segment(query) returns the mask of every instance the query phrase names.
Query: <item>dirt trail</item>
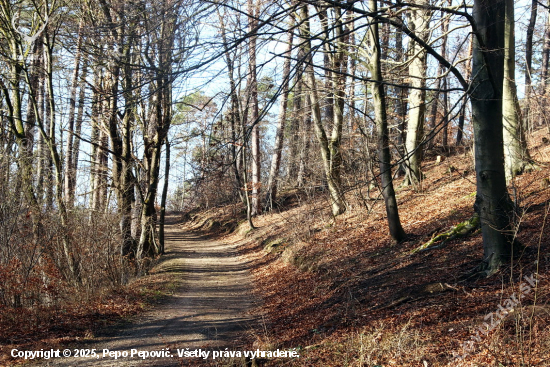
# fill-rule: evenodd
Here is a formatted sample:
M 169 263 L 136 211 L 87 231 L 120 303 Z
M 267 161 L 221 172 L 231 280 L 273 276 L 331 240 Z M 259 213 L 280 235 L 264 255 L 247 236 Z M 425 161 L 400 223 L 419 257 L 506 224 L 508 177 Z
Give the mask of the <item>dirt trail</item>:
M 58 358 L 48 361 L 43 360 L 41 365 L 74 366 L 180 366 L 182 361 L 177 357 L 177 349 L 201 349 L 216 350 L 220 348 L 238 349 L 237 341 L 243 334 L 255 329 L 256 321 L 250 314 L 253 305 L 251 277 L 248 271 L 246 261 L 238 255 L 235 245 L 230 245 L 209 239 L 192 232 L 187 232 L 175 224 L 166 225 L 166 254 L 160 264 L 154 268 L 155 272 L 175 272 L 182 277 L 182 285 L 167 302 L 149 311 L 127 326 L 111 331 L 78 348 L 96 349 L 96 353 L 101 354 L 103 349 L 126 351 L 133 349 L 145 351 L 158 351 L 170 347 L 173 358 L 164 359 L 152 358 L 141 361 L 137 358 L 126 358 L 115 360 L 108 358 Z M 183 361 L 194 365 L 193 361 L 199 362 L 199 359 L 188 358 Z

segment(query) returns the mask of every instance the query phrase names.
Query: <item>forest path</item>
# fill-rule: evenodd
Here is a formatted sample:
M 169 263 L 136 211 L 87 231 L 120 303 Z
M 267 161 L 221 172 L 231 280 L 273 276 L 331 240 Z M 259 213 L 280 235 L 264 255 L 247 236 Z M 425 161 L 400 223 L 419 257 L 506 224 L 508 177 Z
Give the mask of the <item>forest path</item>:
M 159 264 L 152 270 L 156 273 L 163 272 L 173 272 L 181 281 L 181 285 L 169 299 L 145 313 L 128 325 L 110 330 L 78 348 L 85 349 L 95 348 L 99 358 L 58 358 L 42 361 L 42 365 L 69 366 L 166 366 L 197 365 L 202 361 L 198 358 L 178 358 L 177 350 L 217 350 L 221 348 L 231 350 L 239 350 L 239 341 L 245 333 L 255 329 L 257 321 L 250 313 L 255 301 L 252 295 L 252 278 L 248 270 L 246 260 L 239 256 L 236 246 L 213 240 L 196 232 L 188 232 L 172 222 L 165 227 L 166 253 Z M 130 354 L 132 348 L 141 351 L 164 351 L 169 347 L 173 358 L 149 358 L 142 360 L 136 357 L 115 360 L 102 355 L 103 348 L 113 351 L 126 351 Z

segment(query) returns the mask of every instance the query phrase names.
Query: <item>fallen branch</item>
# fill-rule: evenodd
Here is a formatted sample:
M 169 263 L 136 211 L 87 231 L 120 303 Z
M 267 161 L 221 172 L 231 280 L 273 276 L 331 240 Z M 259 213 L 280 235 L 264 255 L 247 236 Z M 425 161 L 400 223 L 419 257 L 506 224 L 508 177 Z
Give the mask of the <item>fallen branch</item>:
M 449 230 L 438 235 L 434 235 L 431 240 L 420 246 L 411 251 L 411 254 L 421 251 L 425 251 L 431 249 L 440 248 L 444 246 L 447 242 L 457 238 L 461 238 L 467 236 L 474 231 L 480 226 L 480 220 L 478 214 L 474 214 L 474 216 L 467 220 L 456 225 Z M 442 241 L 439 246 L 432 246 L 439 241 Z

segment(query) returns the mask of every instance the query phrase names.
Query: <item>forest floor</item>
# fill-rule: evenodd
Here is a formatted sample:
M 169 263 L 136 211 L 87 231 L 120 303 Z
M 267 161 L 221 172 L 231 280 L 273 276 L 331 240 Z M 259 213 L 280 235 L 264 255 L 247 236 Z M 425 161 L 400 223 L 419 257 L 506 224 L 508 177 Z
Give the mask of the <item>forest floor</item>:
M 243 350 L 295 350 L 300 358 L 260 358 L 256 364 L 266 366 L 433 367 L 490 366 L 550 366 L 550 146 L 541 139 L 549 134 L 544 128 L 530 137 L 530 153 L 541 169 L 518 176 L 509 189 L 518 208 L 512 233 L 525 248 L 514 260 L 489 278 L 468 275 L 482 262 L 483 249 L 480 231 L 436 245 L 424 251 L 413 251 L 437 235 L 472 217 L 475 197 L 475 174 L 471 150 L 463 148 L 452 153 L 426 157 L 423 167 L 425 178 L 419 187 L 398 187 L 397 194 L 401 219 L 409 238 L 395 245 L 388 234 L 384 204 L 377 190 L 363 187 L 347 192 L 348 211 L 337 218 L 331 217 L 326 193 L 317 188 L 283 191 L 275 209 L 253 219 L 257 229 L 249 230 L 240 204 L 186 213 L 182 225 L 170 224 L 168 235 L 168 252 L 150 275 L 132 284 L 135 289 L 145 289 L 149 303 L 159 294 L 158 304 L 139 312 L 140 297 L 134 298 L 128 290 L 110 295 L 100 303 L 108 306 L 95 313 L 66 309 L 55 318 L 47 320 L 48 330 L 33 327 L 33 332 L 14 327 L 4 330 L 11 339 L 1 346 L 4 356 L 13 347 L 28 350 L 78 344 L 75 348 L 139 349 L 188 348 Z M 147 361 L 144 365 L 182 365 L 251 366 L 245 361 L 230 358 L 204 362 L 196 358 Z M 106 320 L 138 313 L 124 326 L 96 327 Z M 119 360 L 106 365 L 121 366 L 138 364 Z
M 425 251 L 413 251 L 437 235 L 472 217 L 476 189 L 472 150 L 463 148 L 450 154 L 426 157 L 423 167 L 425 178 L 420 187 L 399 187 L 400 179 L 396 183 L 400 215 L 408 240 L 393 244 L 388 233 L 384 204 L 377 190 L 356 189 L 345 194 L 349 207 L 346 213 L 334 219 L 330 214 L 326 194 L 315 189 L 292 190 L 282 193 L 275 209 L 253 219 L 257 229 L 251 230 L 243 219 L 236 230 L 225 236 L 223 240 L 237 245 L 253 264 L 256 295 L 264 301 L 256 311 L 266 322 L 265 332 L 257 337 L 255 344 L 262 349 L 297 349 L 301 357 L 293 360 L 275 358 L 265 361 L 267 366 L 449 366 L 550 366 L 550 165 L 550 147 L 544 137 L 549 135 L 546 127 L 530 137 L 530 153 L 540 169 L 517 176 L 509 188 L 518 209 L 511 234 L 526 248 L 491 278 L 470 276 L 484 257 L 480 231 L 444 243 L 439 242 Z M 190 214 L 191 223 L 201 228 L 232 229 L 236 217 L 244 218 L 239 205 L 232 205 Z
M 89 335 L 75 342 L 68 344 L 62 341 L 57 346 L 45 341 L 39 348 L 70 349 L 74 357 L 75 350 L 96 350 L 97 357 L 79 358 L 57 358 L 38 361 L 36 365 L 47 366 L 175 366 L 195 365 L 200 358 L 179 358 L 176 350 L 223 350 L 226 346 L 230 350 L 240 350 L 257 328 L 258 321 L 249 312 L 256 306 L 252 291 L 252 278 L 242 257 L 237 254 L 235 246 L 210 238 L 202 233 L 186 230 L 181 224 L 173 223 L 166 226 L 166 253 L 143 281 L 153 283 L 163 276 L 165 287 L 169 284 L 172 290 L 170 295 L 159 298 L 157 304 L 125 322 L 98 329 L 93 337 Z M 108 355 L 104 357 L 103 350 L 118 351 L 165 351 L 170 348 L 172 358 L 121 358 L 116 360 Z M 35 343 L 19 349 L 24 350 L 38 350 Z

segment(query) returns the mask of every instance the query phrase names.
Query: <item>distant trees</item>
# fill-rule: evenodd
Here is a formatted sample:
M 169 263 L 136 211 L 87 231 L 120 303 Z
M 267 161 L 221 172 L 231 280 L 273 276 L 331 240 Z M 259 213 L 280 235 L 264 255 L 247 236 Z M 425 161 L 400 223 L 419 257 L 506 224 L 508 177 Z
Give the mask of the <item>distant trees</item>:
M 118 224 L 118 246 L 112 247 L 110 240 L 97 245 L 97 253 L 102 252 L 108 266 L 95 268 L 114 283 L 127 281 L 130 262 L 135 271 L 141 271 L 143 258 L 155 256 L 163 250 L 157 231 L 156 208 L 162 155 L 172 118 L 173 82 L 187 73 L 186 60 L 193 51 L 193 26 L 189 16 L 200 9 L 200 5 L 186 6 L 182 0 L 165 0 L 160 3 L 145 2 L 133 3 L 115 0 L 70 3 L 46 0 L 38 1 L 1 2 L 0 7 L 0 74 L 1 154 L 12 158 L 0 166 L 0 172 L 8 181 L 3 194 L 8 205 L 20 208 L 18 232 L 21 240 L 36 246 L 31 264 L 23 251 L 9 255 L 0 248 L 0 267 L 16 260 L 28 275 L 51 263 L 67 281 L 77 287 L 92 287 L 92 269 L 85 259 L 92 259 L 90 241 L 74 238 L 80 229 L 74 227 L 76 218 L 80 218 L 79 226 L 93 228 L 101 217 L 108 227 L 116 217 Z M 25 238 L 26 221 L 31 221 L 32 239 Z M 96 242 L 100 233 L 112 233 L 109 227 L 90 235 Z M 56 228 L 57 234 L 47 238 L 48 227 Z M 48 283 L 50 274 L 43 273 L 43 282 Z M 107 281 L 98 276 L 97 282 Z

